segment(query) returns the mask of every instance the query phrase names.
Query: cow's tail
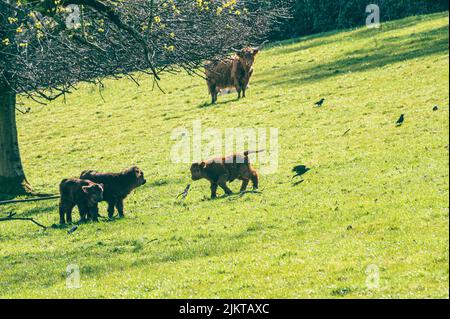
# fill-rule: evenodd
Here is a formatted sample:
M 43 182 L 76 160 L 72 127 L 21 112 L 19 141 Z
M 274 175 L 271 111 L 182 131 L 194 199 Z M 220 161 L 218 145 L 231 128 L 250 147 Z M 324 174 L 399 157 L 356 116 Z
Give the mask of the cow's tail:
M 252 154 L 256 154 L 267 151 L 264 149 L 260 150 L 254 151 L 248 151 L 244 152 L 244 154 L 246 157 Z

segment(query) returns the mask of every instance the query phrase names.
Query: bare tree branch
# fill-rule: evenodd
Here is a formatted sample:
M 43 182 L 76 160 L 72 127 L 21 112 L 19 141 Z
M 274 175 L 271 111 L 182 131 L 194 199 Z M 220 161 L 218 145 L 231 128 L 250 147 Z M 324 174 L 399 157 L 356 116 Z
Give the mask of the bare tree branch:
M 21 5 L 7 0 L 0 0 L 0 83 L 17 93 L 38 101 L 55 99 L 68 93 L 80 81 L 98 83 L 108 77 L 128 77 L 132 79 L 135 72 L 142 72 L 152 77 L 156 87 L 161 88 L 159 82 L 162 73 L 175 73 L 184 70 L 193 75 L 202 74 L 200 70 L 206 60 L 218 60 L 229 54 L 232 47 L 240 48 L 261 43 L 287 10 L 279 6 L 274 8 L 268 0 L 216 0 L 204 1 L 182 0 L 135 0 L 131 1 L 105 0 L 49 0 L 39 1 L 23 0 Z M 80 8 L 76 16 L 75 8 Z
M 56 196 L 50 196 L 46 197 L 29 199 L 15 200 L 0 201 L 0 206 L 3 205 L 14 204 L 21 203 L 34 202 L 41 201 L 45 201 L 54 199 L 58 199 L 61 197 L 58 195 L 54 195 Z
M 36 225 L 46 230 L 48 227 L 43 225 L 36 221 L 32 218 L 18 217 L 13 217 L 17 214 L 13 213 L 10 213 L 8 217 L 0 218 L 0 222 L 7 221 L 12 221 L 16 220 L 25 221 L 30 221 L 34 223 Z

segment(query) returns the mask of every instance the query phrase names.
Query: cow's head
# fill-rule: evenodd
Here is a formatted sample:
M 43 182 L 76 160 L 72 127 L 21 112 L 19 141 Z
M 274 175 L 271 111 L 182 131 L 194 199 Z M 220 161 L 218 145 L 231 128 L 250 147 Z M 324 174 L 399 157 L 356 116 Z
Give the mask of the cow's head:
M 144 176 L 144 173 L 140 168 L 136 167 L 131 167 L 125 171 L 125 175 L 129 176 L 131 183 L 133 187 L 137 188 L 145 184 L 146 184 L 146 180 Z
M 242 63 L 249 68 L 253 66 L 255 59 L 256 55 L 259 53 L 260 49 L 258 48 L 247 47 L 236 53 L 239 58 L 240 62 Z
M 98 184 L 90 182 L 88 186 L 82 186 L 82 190 L 87 197 L 89 202 L 93 204 L 103 201 L 104 184 Z
M 205 162 L 202 162 L 198 163 L 193 163 L 191 167 L 192 180 L 196 181 L 204 178 L 204 171 L 206 167 L 206 163 Z

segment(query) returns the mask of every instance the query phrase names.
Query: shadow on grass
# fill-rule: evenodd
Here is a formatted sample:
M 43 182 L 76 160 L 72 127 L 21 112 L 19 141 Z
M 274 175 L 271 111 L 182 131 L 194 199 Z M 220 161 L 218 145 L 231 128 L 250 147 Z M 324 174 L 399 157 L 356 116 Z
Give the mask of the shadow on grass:
M 277 71 L 278 76 L 270 83 L 262 84 L 266 86 L 280 85 L 298 85 L 302 83 L 315 82 L 319 81 L 345 73 L 352 73 L 361 72 L 383 67 L 387 65 L 408 60 L 439 54 L 448 54 L 448 26 L 445 26 L 417 33 L 380 39 L 375 43 L 377 47 L 372 46 L 352 52 L 350 56 L 344 56 L 340 59 L 331 62 L 313 66 L 308 68 L 292 68 L 292 66 L 281 68 Z M 327 40 L 325 39 L 322 44 L 326 44 Z M 260 74 L 263 76 L 269 74 Z
M 39 207 L 35 207 L 31 209 L 23 211 L 25 212 L 19 215 L 21 215 L 21 217 L 32 217 L 38 215 L 49 213 L 53 213 L 56 217 L 58 214 L 58 200 L 55 200 L 55 203 L 44 206 Z
M 215 104 L 213 104 L 209 102 L 205 102 L 199 105 L 198 108 L 212 108 L 233 103 L 238 101 L 241 100 L 237 98 L 223 101 L 220 101 L 220 96 L 219 99 Z
M 22 203 L 18 206 L 17 204 L 11 204 L 0 206 L 0 212 L 14 212 L 18 214 L 17 218 L 18 217 L 27 218 L 47 213 L 54 213 L 56 217 L 58 210 L 58 199 L 54 199 L 56 200 L 51 200 L 55 203 L 45 205 L 37 203 L 35 203 L 36 207 L 29 209 L 24 208 L 24 205 L 27 205 L 27 203 Z M 13 200 L 16 197 L 12 197 Z
M 173 184 L 177 184 L 181 181 L 180 180 L 179 178 L 161 178 L 148 183 L 143 187 L 138 188 L 142 191 L 144 190 L 148 190 L 157 187 L 161 187 Z
M 375 36 L 381 34 L 381 32 L 377 30 L 373 29 L 361 29 L 361 31 L 356 32 L 340 38 L 338 39 L 334 38 L 334 36 L 342 33 L 342 30 L 332 31 L 324 33 L 309 36 L 298 39 L 293 41 L 289 41 L 286 43 L 282 43 L 283 47 L 282 49 L 278 49 L 276 53 L 281 55 L 288 54 L 297 53 L 308 50 L 314 48 L 324 46 L 331 44 L 336 44 L 340 42 L 347 41 L 351 38 L 353 40 L 367 38 L 371 36 Z M 346 32 L 351 30 L 345 30 Z
M 379 29 L 361 27 L 348 29 L 334 30 L 322 33 L 310 35 L 295 39 L 288 40 L 277 43 L 274 47 L 283 46 L 277 50 L 277 54 L 288 54 L 302 51 L 321 46 L 325 46 L 331 44 L 335 44 L 340 41 L 357 40 L 367 39 L 393 31 L 397 32 L 411 27 L 425 21 L 432 21 L 438 16 L 445 17 L 440 13 L 436 14 L 419 17 L 411 17 L 400 20 L 392 21 L 382 24 Z M 345 35 L 337 39 L 333 37 L 336 35 L 341 35 Z
M 263 193 L 263 191 L 257 190 L 247 190 L 247 191 L 235 193 L 228 195 L 225 194 L 213 199 L 213 198 L 206 197 L 202 200 L 205 201 L 214 201 L 231 200 L 236 200 L 243 197 L 247 195 L 262 195 Z
M 219 234 L 215 235 L 211 233 L 198 231 L 187 238 L 176 236 L 164 238 L 151 238 L 144 240 L 132 238 L 128 239 L 104 238 L 100 240 L 93 239 L 76 244 L 70 245 L 65 250 L 55 250 L 51 252 L 52 267 L 48 268 L 49 258 L 49 251 L 42 250 L 29 252 L 12 251 L 3 255 L 2 260 L 10 265 L 14 265 L 14 271 L 9 272 L 0 283 L 12 293 L 20 292 L 25 286 L 36 285 L 42 286 L 42 281 L 46 280 L 45 285 L 51 287 L 65 281 L 65 277 L 60 275 L 65 273 L 68 260 L 75 260 L 80 267 L 80 271 L 85 279 L 94 278 L 100 281 L 105 274 L 116 272 L 130 271 L 144 267 L 161 264 L 172 264 L 181 261 L 220 256 L 238 252 L 246 248 L 245 238 L 234 232 L 228 235 Z M 66 232 L 69 227 L 62 226 L 50 229 L 46 232 L 52 231 Z M 36 271 L 31 277 L 27 270 L 31 259 Z M 250 232 L 249 236 L 258 234 Z M 118 259 L 122 262 L 113 262 Z M 73 235 L 78 236 L 78 231 Z M 67 235 L 68 241 L 71 235 Z

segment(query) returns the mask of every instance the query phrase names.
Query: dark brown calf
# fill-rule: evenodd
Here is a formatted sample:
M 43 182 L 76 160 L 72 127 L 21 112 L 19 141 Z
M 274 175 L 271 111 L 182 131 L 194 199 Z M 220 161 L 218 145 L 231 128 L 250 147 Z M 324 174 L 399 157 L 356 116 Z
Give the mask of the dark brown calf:
M 67 219 L 67 223 L 72 223 L 72 212 L 74 207 L 78 206 L 81 219 L 80 221 L 83 222 L 90 218 L 94 221 L 98 222 L 98 203 L 103 200 L 103 185 L 94 183 L 92 181 L 79 179 L 64 179 L 60 184 L 60 195 L 61 195 L 59 207 L 60 220 L 60 224 L 65 224 Z
M 259 183 L 259 179 L 257 171 L 252 166 L 248 157 L 251 154 L 262 152 L 263 151 L 248 151 L 241 154 L 236 154 L 226 157 L 213 159 L 199 163 L 192 164 L 191 169 L 192 179 L 195 181 L 203 179 L 207 179 L 211 184 L 211 198 L 217 198 L 217 188 L 220 186 L 228 196 L 233 193 L 227 185 L 228 182 L 232 182 L 237 179 L 242 180 L 241 192 L 245 192 L 251 179 L 254 189 L 258 189 Z
M 120 217 L 124 217 L 124 199 L 135 189 L 145 184 L 146 182 L 143 172 L 137 167 L 132 167 L 120 173 L 101 173 L 94 171 L 86 171 L 81 174 L 81 178 L 88 179 L 94 182 L 104 184 L 104 192 L 103 201 L 108 202 L 108 214 L 109 218 L 112 218 L 116 207 Z

